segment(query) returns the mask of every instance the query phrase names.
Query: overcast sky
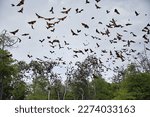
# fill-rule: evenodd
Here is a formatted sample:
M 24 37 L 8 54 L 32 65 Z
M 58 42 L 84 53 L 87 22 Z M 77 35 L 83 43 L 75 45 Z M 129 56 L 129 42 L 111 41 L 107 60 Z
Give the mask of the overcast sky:
M 145 44 L 142 37 L 145 33 L 141 31 L 150 21 L 150 0 L 102 0 L 98 3 L 94 0 L 88 0 L 91 3 L 87 4 L 85 2 L 86 0 L 25 0 L 24 5 L 18 7 L 16 6 L 20 0 L 0 0 L 0 31 L 6 29 L 9 33 L 18 29 L 20 30 L 15 35 L 21 39 L 21 43 L 17 43 L 16 47 L 9 49 L 13 53 L 13 57 L 18 60 L 22 60 L 29 61 L 37 58 L 44 59 L 43 55 L 55 60 L 58 57 L 62 57 L 63 60 L 68 62 L 71 61 L 82 61 L 89 55 L 95 54 L 105 65 L 113 67 L 117 65 L 126 65 L 129 63 L 128 59 L 134 61 L 133 56 L 136 56 L 137 52 L 142 52 L 144 49 L 144 45 L 150 48 L 150 44 Z M 114 58 L 106 62 L 107 58 L 111 59 L 110 53 L 110 49 L 115 57 L 115 54 L 114 50 L 121 51 L 126 43 L 119 40 L 117 40 L 117 43 L 111 44 L 110 41 L 117 37 L 117 33 L 123 35 L 121 40 L 132 40 L 137 42 L 132 44 L 129 48 L 126 47 L 129 53 L 131 49 L 138 50 L 130 56 L 125 56 L 125 62 L 122 62 L 121 59 L 117 59 L 115 65 L 112 65 L 112 61 L 116 59 Z M 35 13 L 47 18 L 55 17 L 55 19 L 48 22 L 56 22 L 60 18 L 67 16 L 67 18 L 63 21 L 61 21 L 52 28 L 46 30 L 46 21 L 42 19 L 38 19 Z M 115 19 L 116 23 L 122 25 L 124 28 L 109 28 L 105 25 L 108 25 L 112 19 Z M 56 39 L 60 41 L 60 45 L 65 48 L 59 49 L 58 43 L 55 43 L 56 47 L 52 48 L 48 42 Z M 110 32 L 110 36 L 99 34 L 96 32 L 96 28 L 100 32 L 105 32 L 108 28 Z M 74 57 L 75 54 L 72 50 L 82 50 L 84 53 L 84 55 L 80 53 L 78 54 L 78 58 Z M 33 30 L 27 22 L 36 20 Z M 32 39 L 28 39 L 28 36 L 21 36 L 25 33 L 29 33 Z M 95 52 L 91 53 L 89 52 L 84 52 L 84 49 L 91 49 Z M 71 9 L 68 14 L 64 14 L 60 12 L 70 9 L 70 7 Z M 72 36 L 71 29 L 79 35 L 77 36 Z M 81 23 L 87 24 L 90 28 L 84 28 Z M 76 13 L 77 7 L 79 10 L 84 9 L 80 13 Z M 94 36 L 99 38 L 102 40 L 94 39 L 90 36 Z M 51 7 L 53 7 L 54 15 L 50 11 Z M 18 12 L 23 6 L 23 13 Z M 133 32 L 137 36 L 135 37 L 129 33 Z M 26 54 L 32 55 L 32 58 L 28 58 Z M 114 11 L 116 8 L 120 14 L 115 13 Z M 106 50 L 108 53 L 102 53 L 102 50 Z M 140 15 L 136 16 L 135 11 L 137 11 Z M 131 23 L 133 25 L 126 26 L 127 23 Z M 108 73 L 108 71 L 106 77 L 112 76 Z M 98 10 L 95 5 L 95 4 L 100 7 Z M 42 43 L 38 40 L 43 40 L 41 39 L 45 39 Z M 65 45 L 64 41 L 65 41 L 70 45 Z M 47 35 L 51 37 L 50 39 L 47 39 Z M 107 9 L 110 13 L 105 13 Z M 81 30 L 81 32 L 77 33 L 77 30 Z M 13 7 L 10 5 L 12 4 L 16 5 Z M 50 51 L 56 51 L 51 54 Z M 54 32 L 50 32 L 54 28 Z M 65 72 L 65 69 L 61 70 L 61 71 Z M 101 46 L 99 48 L 97 44 Z M 123 31 L 127 30 L 128 32 Z M 148 34 L 148 38 L 150 37 Z

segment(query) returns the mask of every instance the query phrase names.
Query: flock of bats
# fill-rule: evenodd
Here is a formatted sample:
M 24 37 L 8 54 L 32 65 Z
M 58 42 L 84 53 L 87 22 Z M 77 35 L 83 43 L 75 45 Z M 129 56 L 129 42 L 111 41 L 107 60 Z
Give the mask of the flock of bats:
M 137 43 L 135 38 L 139 38 L 136 33 L 137 32 L 128 32 L 128 30 L 124 29 L 124 27 L 128 27 L 133 25 L 132 23 L 120 24 L 114 19 L 116 18 L 111 18 L 109 23 L 104 27 L 106 27 L 104 31 L 102 31 L 97 28 L 95 29 L 95 33 L 100 36 L 94 36 L 90 34 L 84 33 L 85 38 L 88 37 L 92 38 L 90 39 L 95 39 L 101 42 L 103 41 L 102 35 L 103 36 L 106 38 L 111 36 L 111 29 L 117 28 L 123 30 L 123 33 L 128 33 L 133 36 L 133 39 L 125 39 L 123 38 L 123 34 L 117 33 L 115 38 L 109 39 L 110 44 L 114 44 L 114 50 L 108 50 L 100 49 L 101 45 L 101 43 L 96 42 L 96 46 L 97 50 L 99 48 L 102 54 L 99 55 L 101 56 L 105 56 L 105 53 L 109 54 L 109 58 L 105 61 L 107 62 L 112 59 L 112 63 L 110 64 L 115 64 L 116 60 L 119 59 L 123 62 L 125 61 L 128 56 L 132 56 L 132 53 L 136 53 L 137 56 L 138 55 L 141 53 L 131 47 L 131 45 Z M 60 13 L 65 15 L 62 17 L 45 17 L 37 13 L 33 14 L 38 18 L 35 20 L 29 21 L 27 22 L 30 27 L 34 30 L 35 27 L 34 27 L 37 22 L 38 19 L 44 20 L 46 23 L 46 29 L 52 31 L 50 32 L 55 32 L 55 26 L 62 22 L 63 22 L 68 18 L 68 14 L 72 11 L 74 11 L 76 15 L 77 14 L 82 14 L 82 12 L 86 12 L 85 9 L 79 8 L 74 9 L 72 8 L 65 8 L 64 6 L 60 12 Z M 85 55 L 86 53 L 95 54 L 95 52 L 92 48 L 88 48 L 89 43 L 83 43 L 83 46 L 85 46 L 85 49 L 83 49 L 75 50 L 70 47 L 69 46 L 69 42 L 67 42 L 66 39 L 63 43 L 67 48 L 68 50 L 72 50 L 73 54 L 74 52 L 73 58 L 78 58 L 79 56 L 79 54 L 81 54 Z M 140 30 L 143 32 L 143 36 L 141 37 L 145 46 L 145 50 L 149 52 L 150 52 L 150 48 L 149 46 L 150 40 L 148 35 L 150 34 L 150 24 L 148 23 Z M 40 39 L 39 42 L 42 43 L 47 40 L 48 40 L 48 42 L 53 49 L 53 50 L 50 51 L 51 54 L 55 53 L 55 48 L 58 43 L 59 49 L 63 49 L 64 48 L 61 44 L 61 41 L 58 39 L 52 40 L 51 36 L 47 36 L 47 39 Z M 17 4 L 11 4 L 12 7 L 20 7 L 20 10 L 17 12 L 19 13 L 23 13 L 24 11 L 24 0 L 22 0 Z M 83 30 L 79 29 L 76 30 L 70 29 L 70 32 L 72 36 L 79 36 L 81 32 L 85 32 Z M 95 7 L 97 10 L 101 10 L 102 7 L 100 5 L 101 0 L 95 0 Z M 115 43 L 121 42 L 124 43 L 122 48 L 119 50 L 115 50 Z M 82 28 L 89 29 L 90 29 L 90 25 L 86 23 L 82 22 L 81 23 Z M 113 12 L 117 15 L 121 15 L 121 13 L 118 8 L 117 10 L 116 7 Z M 13 35 L 16 35 L 19 31 L 19 29 L 18 29 L 9 32 Z M 49 11 L 51 14 L 55 14 L 55 10 L 54 7 L 51 7 Z M 135 11 L 134 14 L 134 15 L 137 19 L 141 14 L 137 11 Z M 29 39 L 31 39 L 31 37 L 30 33 L 24 33 L 20 36 L 28 36 Z M 63 62 L 63 64 L 67 64 L 62 59 L 62 57 L 58 57 L 58 60 Z M 85 4 L 90 4 L 91 1 L 89 0 L 85 0 Z M 106 11 L 106 15 L 113 11 L 107 10 Z M 104 25 L 103 22 L 99 21 L 98 24 L 100 25 Z M 27 56 L 30 58 L 34 57 L 33 56 L 28 54 Z M 103 60 L 102 62 L 100 58 L 99 61 L 102 65 L 103 64 Z M 91 17 L 91 20 L 95 19 L 95 17 Z M 138 59 L 136 55 L 134 59 Z M 45 56 L 43 57 L 49 59 L 47 58 L 49 57 Z M 145 18 L 147 15 L 149 14 L 145 14 Z M 19 42 L 21 42 L 21 39 L 19 39 Z

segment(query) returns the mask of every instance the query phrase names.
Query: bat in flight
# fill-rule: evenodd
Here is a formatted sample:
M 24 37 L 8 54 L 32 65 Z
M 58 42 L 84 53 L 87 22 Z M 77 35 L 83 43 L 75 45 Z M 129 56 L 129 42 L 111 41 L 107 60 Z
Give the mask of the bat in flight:
M 79 34 L 75 33 L 71 28 L 71 32 L 73 36 L 77 36 Z
M 10 34 L 16 35 L 16 33 L 20 30 L 18 29 L 9 33 L 12 33 Z
M 86 24 L 84 23 L 80 23 L 82 24 L 83 27 L 84 25 L 84 28 L 88 28 L 90 27 Z
M 15 6 L 20 6 L 24 4 L 24 0 L 22 0 Z
M 32 21 L 29 21 L 28 24 L 31 25 L 31 28 L 34 29 L 33 25 L 36 23 L 36 20 Z
M 23 13 L 23 7 L 17 12 L 19 13 Z
M 116 9 L 114 9 L 114 12 L 118 14 L 120 14 L 118 10 Z

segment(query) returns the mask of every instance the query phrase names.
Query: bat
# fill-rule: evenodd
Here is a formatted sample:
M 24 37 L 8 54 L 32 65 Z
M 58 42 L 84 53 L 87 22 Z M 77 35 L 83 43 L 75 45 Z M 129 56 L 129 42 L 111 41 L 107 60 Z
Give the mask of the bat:
M 9 33 L 12 33 L 10 34 L 16 35 L 16 33 L 20 30 L 18 29 Z
M 29 25 L 31 25 L 31 28 L 34 29 L 33 25 L 36 23 L 36 20 L 28 22 Z
M 31 21 L 27 23 L 31 25 L 32 25 L 36 23 L 35 19 L 34 21 Z
M 60 41 L 58 40 L 53 40 L 53 43 L 57 42 L 55 43 L 60 43 Z
M 50 11 L 53 15 L 54 14 L 53 7 L 51 7 Z
M 86 0 L 86 4 L 87 4 L 91 3 L 87 0 Z
M 83 27 L 84 25 L 84 28 L 88 28 L 90 27 L 86 24 L 84 23 L 80 23 L 82 24 Z
M 65 11 L 61 11 L 61 13 L 68 14 L 70 12 L 71 8 L 69 8 L 69 9 Z
M 42 42 L 40 43 L 44 42 L 45 39 L 43 39 L 38 41 Z
M 72 56 L 75 58 L 75 57 L 78 58 L 78 56 L 76 55 Z
M 66 15 L 65 17 L 59 18 L 58 19 L 58 20 L 63 21 L 68 17 Z
M 22 36 L 28 36 L 29 34 L 30 33 L 26 33 L 22 34 Z
M 71 32 L 73 36 L 77 36 L 79 34 L 75 33 L 71 28 Z
M 50 21 L 56 18 L 54 17 L 50 18 L 43 18 L 46 20 Z
M 17 12 L 22 13 L 23 13 L 23 7 Z
M 68 43 L 65 41 L 64 40 L 65 45 L 69 45 L 69 43 Z
M 10 5 L 13 7 L 16 5 L 12 4 Z
M 78 8 L 74 10 L 77 12 L 75 13 L 81 13 L 84 9 L 79 10 Z
M 118 14 L 120 14 L 118 10 L 116 9 L 114 9 L 114 12 Z
M 24 4 L 24 0 L 22 0 L 15 6 L 20 6 Z
M 45 18 L 39 15 L 40 14 L 35 13 L 37 17 L 42 19 Z
M 135 15 L 138 16 L 140 14 L 136 11 L 135 10 Z
M 109 13 L 111 12 L 108 10 L 106 10 L 107 15 Z
M 50 51 L 51 54 L 55 52 L 56 51 Z
M 28 58 L 32 58 L 33 56 L 28 54 L 28 56 L 27 54 Z
M 96 4 L 95 5 L 96 9 L 100 9 L 101 7 Z
M 97 3 L 101 1 L 102 0 L 95 0 Z

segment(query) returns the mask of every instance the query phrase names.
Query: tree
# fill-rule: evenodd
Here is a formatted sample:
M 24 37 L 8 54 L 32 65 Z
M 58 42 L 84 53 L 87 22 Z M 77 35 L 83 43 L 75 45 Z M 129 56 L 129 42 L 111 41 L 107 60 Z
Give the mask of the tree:
M 41 60 L 37 61 L 32 61 L 27 65 L 23 65 L 22 68 L 25 69 L 26 69 L 26 71 L 22 70 L 23 71 L 26 73 L 27 70 L 30 74 L 27 74 L 26 77 L 30 78 L 29 92 L 27 96 L 27 99 L 51 99 L 52 95 L 52 88 L 53 84 L 56 80 L 58 77 L 59 76 L 52 71 L 52 70 L 56 65 L 57 67 L 58 63 L 51 61 L 44 61 Z
M 8 52 L 5 48 L 12 47 L 19 41 L 19 38 L 14 36 L 14 37 L 9 36 L 9 35 L 5 29 L 0 35 L 0 99 L 24 99 L 25 97 L 26 84 L 19 75 L 19 71 L 18 66 L 15 60 L 12 59 L 12 54 Z
M 146 52 L 147 52 L 145 49 L 145 51 L 141 53 L 140 52 L 138 56 L 139 60 L 138 59 L 135 61 L 136 67 L 138 70 L 138 71 L 145 72 L 149 72 L 150 74 L 150 60 Z
M 64 99 L 63 95 L 64 97 L 64 88 L 65 88 L 60 79 L 55 79 L 51 87 L 51 98 L 49 99 L 62 100 Z
M 15 63 L 15 60 L 12 59 L 12 55 L 7 51 L 5 50 L 1 50 L 0 48 L 0 87 L 1 85 L 0 90 L 0 99 L 24 99 L 25 95 L 25 82 L 23 80 L 19 79 L 18 75 L 18 71 L 17 66 Z
M 148 73 L 139 73 L 134 70 L 135 69 L 129 69 L 133 67 L 133 65 L 131 65 L 127 71 L 128 71 L 126 77 L 121 83 L 120 88 L 115 98 L 116 99 L 129 99 L 142 100 L 146 100 L 150 99 L 150 74 Z
M 70 80 L 69 86 L 72 92 L 73 95 L 74 93 L 73 99 L 80 99 L 84 100 L 86 99 L 90 99 L 90 95 L 89 88 L 90 90 L 89 80 L 92 78 L 93 74 L 100 76 L 101 70 L 102 65 L 101 64 L 98 59 L 95 56 L 91 55 L 93 56 L 89 56 L 82 62 L 76 62 L 75 65 L 77 66 L 73 67 L 77 69 L 70 70 L 71 74 L 69 74 L 69 82 Z
M 47 80 L 45 77 L 39 77 L 41 76 L 37 77 L 33 80 L 31 85 L 29 87 L 29 91 L 27 96 L 26 99 L 35 100 L 47 100 L 48 98 L 48 92 L 47 87 L 49 84 L 48 78 Z
M 101 100 L 105 100 L 112 99 L 113 95 L 112 94 L 111 84 L 105 81 L 102 77 L 94 76 L 92 82 L 90 84 L 91 90 L 91 94 L 90 95 L 92 96 L 91 99 Z
M 12 99 L 17 100 L 22 100 L 26 99 L 26 97 L 28 90 L 26 82 L 22 79 L 18 78 L 14 78 L 13 80 L 12 87 L 13 87 L 12 94 Z

